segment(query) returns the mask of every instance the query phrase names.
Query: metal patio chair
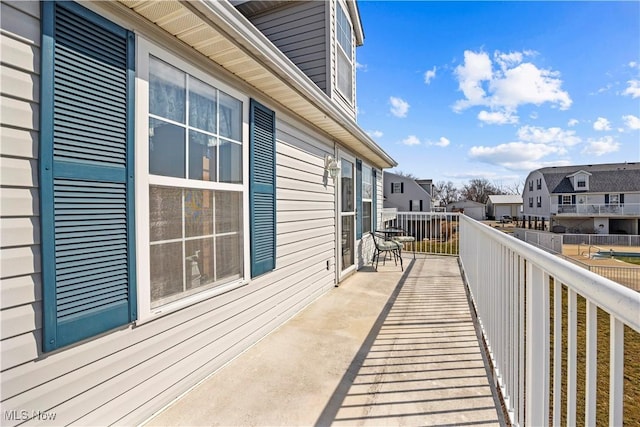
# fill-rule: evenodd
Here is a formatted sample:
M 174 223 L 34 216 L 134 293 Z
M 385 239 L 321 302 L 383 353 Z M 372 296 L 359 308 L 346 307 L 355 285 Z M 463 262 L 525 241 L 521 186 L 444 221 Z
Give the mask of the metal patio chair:
M 385 265 L 386 258 L 386 254 L 389 253 L 393 254 L 395 264 L 397 267 L 397 260 L 400 260 L 401 269 L 403 272 L 403 261 L 401 255 L 401 249 L 402 245 L 400 243 L 393 240 L 385 240 L 382 234 L 371 231 L 370 233 L 374 243 L 374 252 L 372 260 L 372 265 L 374 258 L 376 262 L 375 269 L 377 271 L 380 253 L 384 254 L 383 265 Z
M 391 240 L 398 242 L 403 248 L 405 243 L 410 243 L 412 244 L 413 254 L 414 260 L 415 258 L 416 249 L 415 244 L 416 240 L 414 236 L 408 235 L 407 235 L 406 231 L 403 230 L 403 234 L 393 236 Z

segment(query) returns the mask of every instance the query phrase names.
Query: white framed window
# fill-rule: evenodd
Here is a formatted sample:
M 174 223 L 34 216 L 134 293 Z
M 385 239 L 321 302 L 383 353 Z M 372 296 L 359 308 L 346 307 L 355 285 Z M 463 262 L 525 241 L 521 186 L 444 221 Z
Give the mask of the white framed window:
M 403 193 L 403 187 L 402 183 L 392 183 L 392 193 Z
M 371 167 L 363 164 L 362 169 L 362 234 L 372 231 L 372 206 L 373 194 L 372 171 Z
M 620 202 L 620 195 L 618 194 L 610 194 L 609 197 L 609 204 L 614 205 L 618 205 Z
M 533 197 L 530 197 L 529 200 L 529 207 L 533 207 Z
M 537 207 L 541 207 L 542 203 L 542 198 L 541 196 L 537 196 L 536 201 L 536 205 Z
M 338 2 L 336 5 L 336 38 L 337 42 L 336 57 L 336 65 L 337 87 L 339 91 L 349 103 L 353 103 L 353 44 L 352 27 L 342 5 Z
M 171 311 L 246 283 L 248 275 L 248 171 L 248 98 L 207 74 L 143 39 L 138 37 L 137 77 L 136 184 L 136 216 L 138 263 L 138 294 L 139 318 L 143 321 L 156 315 Z
M 586 179 L 584 177 L 580 177 L 579 179 L 578 177 L 577 186 L 579 188 L 585 188 L 586 186 Z
M 571 195 L 563 195 L 562 198 L 562 204 L 566 205 L 571 204 L 572 204 L 572 199 Z

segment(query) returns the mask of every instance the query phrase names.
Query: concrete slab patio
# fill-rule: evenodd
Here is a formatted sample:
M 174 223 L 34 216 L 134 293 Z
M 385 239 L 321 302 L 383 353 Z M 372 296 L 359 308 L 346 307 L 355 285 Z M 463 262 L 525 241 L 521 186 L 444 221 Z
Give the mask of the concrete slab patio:
M 405 272 L 389 263 L 376 272 L 366 267 L 310 305 L 285 324 L 189 392 L 148 422 L 148 426 L 165 425 L 275 426 L 285 425 L 499 425 L 502 419 L 487 374 L 456 259 L 452 257 L 428 257 L 407 260 Z

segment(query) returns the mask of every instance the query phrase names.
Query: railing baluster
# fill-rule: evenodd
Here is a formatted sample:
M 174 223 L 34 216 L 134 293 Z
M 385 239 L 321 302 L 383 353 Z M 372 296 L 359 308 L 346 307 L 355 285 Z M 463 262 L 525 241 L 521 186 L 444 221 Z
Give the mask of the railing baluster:
M 549 404 L 548 400 L 549 388 L 549 315 L 548 307 L 549 299 L 549 287 L 548 276 L 540 267 L 528 263 L 527 270 L 526 337 L 526 366 L 527 373 L 526 396 L 527 400 L 526 409 L 526 425 L 539 426 L 549 423 Z
M 554 277 L 554 343 L 553 366 L 554 377 L 553 378 L 553 416 L 552 421 L 554 426 L 561 425 L 561 407 L 562 377 L 562 283 Z
M 621 426 L 623 423 L 623 392 L 624 380 L 623 376 L 624 372 L 624 324 L 612 315 L 610 317 L 610 371 L 609 410 L 609 426 Z
M 597 307 L 592 301 L 587 301 L 586 310 L 586 380 L 585 403 L 585 425 L 590 426 L 595 425 L 596 415 L 596 402 L 597 380 Z
M 577 293 L 568 287 L 568 309 L 567 316 L 568 320 L 567 339 L 568 343 L 567 354 L 567 425 L 572 426 L 576 425 L 576 414 L 577 386 L 577 332 Z

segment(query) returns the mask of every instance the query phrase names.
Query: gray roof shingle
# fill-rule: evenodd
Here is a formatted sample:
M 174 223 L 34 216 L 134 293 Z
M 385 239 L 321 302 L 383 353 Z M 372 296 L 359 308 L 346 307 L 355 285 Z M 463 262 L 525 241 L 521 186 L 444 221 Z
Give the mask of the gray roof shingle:
M 567 176 L 582 170 L 591 173 L 589 180 L 589 188 L 588 192 L 594 193 L 625 192 L 640 191 L 640 163 L 614 163 L 612 164 L 580 165 L 572 166 L 542 168 L 538 170 L 543 175 L 550 193 L 573 193 L 584 192 L 584 190 L 575 191 Z

